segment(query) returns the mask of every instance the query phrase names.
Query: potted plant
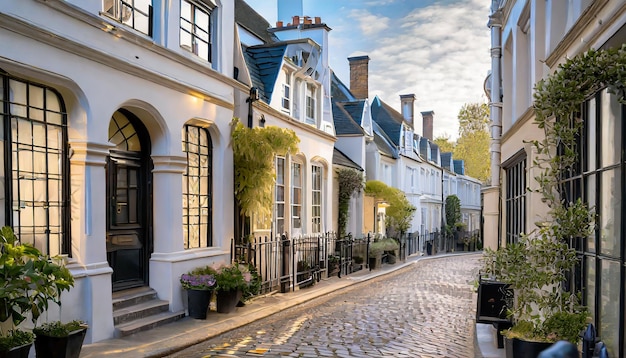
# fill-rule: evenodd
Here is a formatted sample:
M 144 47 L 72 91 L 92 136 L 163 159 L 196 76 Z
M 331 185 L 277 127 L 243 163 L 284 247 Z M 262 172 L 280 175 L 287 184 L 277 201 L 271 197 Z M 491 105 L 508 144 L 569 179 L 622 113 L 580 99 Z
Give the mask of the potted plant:
M 241 306 L 245 305 L 245 302 L 251 298 L 259 294 L 261 290 L 262 281 L 260 276 L 256 268 L 253 264 L 244 263 L 240 263 L 239 266 L 245 279 L 248 283 L 243 287 L 242 296 L 238 305 Z
M 0 358 L 28 358 L 31 347 L 35 337 L 31 332 L 15 329 L 13 329 L 0 336 Z
M 216 285 L 215 270 L 208 266 L 197 268 L 180 276 L 180 282 L 183 289 L 185 289 L 187 294 L 188 310 L 189 316 L 196 319 L 206 319 L 212 295 Z
M 243 292 L 247 287 L 251 281 L 252 275 L 236 263 L 215 268 L 216 292 L 216 304 L 218 313 L 229 313 L 234 311 L 242 296 Z
M 4 283 L 0 289 L 0 321 L 3 327 L 9 326 L 11 329 L 6 332 L 2 332 L 3 345 L 8 351 L 1 350 L 2 354 L 6 354 L 16 347 L 33 342 L 32 335 L 26 334 L 22 331 L 15 329 L 29 314 L 35 325 L 40 315 L 48 309 L 50 301 L 61 306 L 61 293 L 70 289 L 74 283 L 73 277 L 67 268 L 63 266 L 62 260 L 54 259 L 42 254 L 39 250 L 31 245 L 20 242 L 10 227 L 6 226 L 0 229 L 0 281 Z M 30 351 L 30 346 L 20 348 L 26 352 Z
M 79 358 L 81 350 L 88 326 L 82 321 L 75 320 L 64 324 L 59 321 L 49 322 L 33 328 L 33 332 L 36 336 L 35 343 L 35 348 L 37 357 L 61 358 Z

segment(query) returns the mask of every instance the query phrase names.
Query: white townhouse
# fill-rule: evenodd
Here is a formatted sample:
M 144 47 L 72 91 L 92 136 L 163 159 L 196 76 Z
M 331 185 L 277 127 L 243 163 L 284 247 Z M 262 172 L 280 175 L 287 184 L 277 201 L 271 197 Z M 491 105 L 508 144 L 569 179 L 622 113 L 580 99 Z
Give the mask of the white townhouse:
M 252 234 L 277 236 L 285 233 L 290 237 L 323 233 L 336 230 L 336 215 L 333 210 L 335 199 L 333 162 L 335 135 L 330 92 L 331 84 L 331 71 L 329 67 L 328 33 L 331 29 L 318 18 L 301 16 L 301 11 L 282 2 L 278 2 L 278 10 L 285 18 L 280 17 L 275 27 L 270 27 L 268 22 L 241 0 L 236 0 L 236 19 L 241 46 L 240 50 L 246 65 L 239 70 L 239 79 L 253 88 L 247 100 L 250 105 L 247 118 L 250 126 L 276 126 L 293 130 L 300 139 L 298 154 L 275 158 L 276 178 L 274 210 L 270 228 L 252 219 Z
M 218 0 L 137 1 L 106 0 L 0 0 L 0 70 L 3 170 L 1 224 L 12 226 L 22 241 L 33 244 L 49 255 L 63 255 L 77 283 L 63 298 L 63 312 L 51 309 L 47 318 L 80 319 L 89 323 L 86 342 L 97 342 L 123 333 L 123 321 L 113 307 L 114 298 L 125 297 L 127 292 L 148 292 L 164 308 L 159 317 L 168 320 L 185 315 L 179 275 L 198 265 L 228 260 L 233 228 L 233 169 L 230 143 L 230 119 L 244 113 L 249 86 L 237 79 L 239 44 L 235 32 L 235 2 Z
M 529 141 L 542 139 L 544 133 L 534 124 L 533 97 L 535 83 L 557 70 L 560 64 L 591 49 L 603 50 L 622 47 L 626 42 L 626 5 L 623 0 L 493 0 L 488 25 L 491 31 L 492 72 L 486 83 L 491 102 L 492 164 L 491 187 L 484 189 L 484 222 L 485 244 L 494 248 L 518 240 L 520 233 L 530 232 L 546 211 L 539 193 L 528 191 L 527 187 L 534 187 L 534 177 L 538 174 L 533 165 L 536 153 Z M 582 293 L 582 302 L 588 309 L 599 336 L 607 346 L 609 355 L 622 357 L 626 355 L 626 286 L 625 214 L 626 160 L 625 156 L 626 135 L 623 129 L 626 118 L 626 108 L 608 88 L 602 88 L 584 101 L 580 112 L 582 124 L 579 166 L 569 174 L 567 186 L 572 199 L 581 198 L 594 208 L 598 219 L 595 234 L 583 240 L 576 248 L 581 258 L 581 262 L 571 283 L 571 290 Z

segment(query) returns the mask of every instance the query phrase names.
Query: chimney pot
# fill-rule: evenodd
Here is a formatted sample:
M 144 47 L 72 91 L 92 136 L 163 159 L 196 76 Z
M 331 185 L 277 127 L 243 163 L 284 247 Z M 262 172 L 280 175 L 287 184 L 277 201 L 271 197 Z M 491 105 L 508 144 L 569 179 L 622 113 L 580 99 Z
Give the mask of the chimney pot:
M 321 24 L 321 17 L 315 17 L 315 24 Z
M 283 21 L 277 21 L 276 23 L 276 27 L 278 28 L 282 28 L 283 26 Z
M 296 26 L 300 24 L 300 17 L 298 16 L 293 16 L 292 21 L 293 21 L 293 25 Z

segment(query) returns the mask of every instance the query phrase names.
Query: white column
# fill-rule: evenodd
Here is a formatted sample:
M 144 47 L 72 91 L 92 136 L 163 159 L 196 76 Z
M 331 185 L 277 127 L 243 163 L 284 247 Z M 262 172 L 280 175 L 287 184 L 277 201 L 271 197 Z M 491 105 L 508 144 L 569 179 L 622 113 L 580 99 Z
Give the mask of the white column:
M 87 332 L 86 342 L 89 343 L 113 337 L 111 268 L 108 263 L 106 253 L 106 174 L 105 167 L 110 145 L 98 143 L 80 142 L 70 142 L 70 170 L 71 224 L 72 257 L 69 261 L 68 266 L 75 278 L 75 286 L 66 296 L 69 300 L 64 306 L 63 314 L 79 315 L 81 319 L 89 322 L 90 328 Z

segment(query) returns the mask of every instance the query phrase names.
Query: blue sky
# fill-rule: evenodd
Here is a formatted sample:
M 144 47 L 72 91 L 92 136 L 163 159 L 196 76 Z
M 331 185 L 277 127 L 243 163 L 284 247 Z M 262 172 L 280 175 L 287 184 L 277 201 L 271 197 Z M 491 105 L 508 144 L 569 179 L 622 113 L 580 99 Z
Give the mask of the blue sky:
M 376 95 L 393 107 L 400 111 L 399 95 L 414 93 L 416 97 L 416 132 L 422 133 L 421 116 L 418 112 L 434 110 L 434 137 L 446 135 L 456 140 L 458 134 L 458 112 L 464 103 L 486 102 L 483 87 L 491 62 L 489 51 L 490 43 L 489 31 L 486 25 L 488 19 L 490 2 L 486 0 L 303 0 L 303 15 L 314 17 L 319 16 L 332 30 L 329 35 L 330 49 L 330 65 L 342 81 L 349 86 L 349 68 L 347 57 L 365 55 L 370 56 L 369 71 L 369 83 L 370 99 Z M 272 24 L 277 21 L 277 0 L 247 0 L 245 1 Z

